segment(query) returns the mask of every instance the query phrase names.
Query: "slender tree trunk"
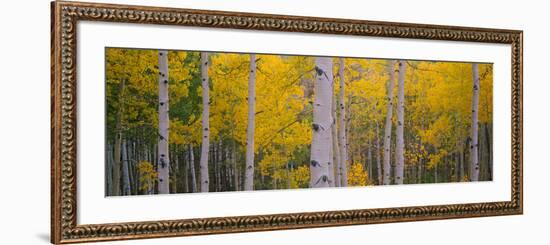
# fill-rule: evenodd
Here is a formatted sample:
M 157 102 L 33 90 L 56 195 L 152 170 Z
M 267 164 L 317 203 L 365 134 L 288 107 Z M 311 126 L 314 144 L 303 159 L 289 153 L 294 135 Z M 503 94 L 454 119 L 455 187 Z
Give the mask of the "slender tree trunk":
M 322 57 L 317 57 L 315 60 L 316 79 L 315 86 L 315 98 L 313 112 L 313 122 L 312 129 L 313 132 L 311 148 L 311 158 L 310 173 L 311 171 L 310 185 L 312 188 L 325 187 L 329 187 L 329 177 L 328 162 L 332 160 L 329 158 L 329 153 L 332 142 L 330 142 L 331 136 L 331 126 L 334 120 L 331 116 L 331 109 L 332 105 L 331 100 L 332 90 L 331 92 L 333 75 L 332 72 L 332 58 Z
M 107 144 L 105 155 L 106 157 L 105 176 L 106 180 L 105 191 L 106 196 L 108 196 L 112 195 L 113 167 L 113 156 L 111 150 L 113 145 Z
M 391 155 L 391 136 L 392 124 L 393 102 L 393 92 L 394 76 L 395 70 L 394 72 L 395 61 L 391 60 L 388 63 L 389 80 L 387 90 L 388 96 L 387 100 L 388 100 L 387 108 L 385 125 L 384 142 L 384 152 L 383 171 L 384 169 L 383 178 L 383 185 L 390 185 L 390 169 L 391 165 L 390 161 Z
M 328 165 L 329 177 L 329 186 L 332 187 L 338 186 L 335 180 L 335 165 L 336 159 L 335 155 L 337 154 L 334 150 L 334 144 L 337 140 L 334 136 L 334 132 L 336 132 L 335 108 L 334 85 L 334 83 L 331 83 L 331 89 L 330 87 L 331 92 L 330 103 L 331 107 L 330 111 L 332 119 L 333 119 L 330 126 L 330 136 L 329 134 L 331 145 L 330 144 L 329 155 L 329 159 L 330 159 L 327 165 Z
M 159 130 L 158 132 L 159 136 L 158 145 L 158 161 L 157 165 L 158 177 L 158 188 L 159 194 L 169 194 L 169 174 L 170 170 L 169 151 L 169 106 L 168 83 L 169 79 L 168 70 L 168 51 L 159 51 L 158 56 L 159 78 L 158 84 L 159 90 L 159 105 L 158 109 L 159 119 Z
M 231 155 L 231 150 L 229 144 L 227 144 L 225 150 L 224 164 L 226 167 L 226 173 L 225 180 L 228 184 L 227 186 L 227 190 L 231 190 L 233 189 L 232 172 L 231 158 L 230 153 Z
M 285 163 L 285 167 L 287 182 L 287 189 L 291 189 L 291 182 L 290 173 L 289 162 L 287 162 Z
M 465 162 L 464 158 L 465 158 L 464 154 L 464 150 L 462 146 L 461 148 L 460 153 L 460 166 L 459 173 L 460 181 L 461 183 L 464 179 L 464 174 Z
M 455 146 L 456 150 L 455 155 L 456 153 L 455 162 L 456 160 L 454 175 L 455 173 L 455 182 L 459 182 L 461 181 L 460 176 L 460 154 L 461 156 L 460 149 L 461 138 L 460 135 L 460 127 L 457 127 L 455 131 L 456 141 Z M 459 125 L 457 120 L 454 122 L 458 125 Z M 458 115 L 457 118 L 459 118 Z
M 329 180 L 329 187 L 335 187 L 336 182 L 335 184 L 334 169 L 334 164 L 331 163 L 333 163 L 335 158 L 334 155 L 334 149 L 331 144 L 331 146 L 329 150 L 329 157 L 330 161 L 328 162 Z M 334 126 L 334 121 L 333 124 L 331 127 L 330 141 L 332 142 L 336 141 L 335 140 L 332 135 L 332 133 Z
M 439 163 L 437 163 L 434 167 L 434 183 L 438 183 L 438 173 Z
M 131 172 L 131 180 L 132 188 L 131 186 L 134 195 L 138 195 L 139 193 L 139 175 L 138 170 L 136 165 L 140 162 L 140 155 L 137 149 L 137 139 L 133 141 L 132 142 L 132 151 L 132 155 L 130 163 Z
M 217 146 L 216 154 L 217 156 L 217 163 L 218 169 L 217 173 L 218 181 L 217 180 L 218 186 L 218 191 L 222 191 L 223 186 L 222 183 L 223 165 L 222 158 L 223 150 L 223 146 L 222 141 L 220 141 Z
M 493 173 L 492 172 L 492 148 L 491 142 L 490 129 L 491 131 L 489 124 L 485 124 L 485 138 L 486 142 L 487 158 L 487 166 L 488 176 L 488 180 L 492 180 Z
M 248 113 L 247 136 L 246 158 L 245 183 L 244 189 L 248 191 L 254 190 L 254 140 L 255 118 L 255 114 L 256 94 L 255 90 L 256 70 L 256 58 L 255 54 L 250 54 L 249 68 L 248 95 Z
M 191 189 L 193 193 L 196 193 L 197 191 L 197 182 L 196 177 L 194 151 L 192 144 L 189 144 L 189 163 L 191 175 Z
M 235 191 L 239 191 L 239 171 L 236 158 L 236 151 L 237 151 L 236 147 L 236 143 L 234 135 L 234 128 L 232 124 L 231 132 L 232 136 L 231 143 L 231 159 L 233 167 L 234 173 L 233 172 L 234 182 L 234 187 Z
M 380 151 L 379 128 L 379 124 L 377 120 L 376 125 L 376 151 L 377 177 L 377 181 L 378 185 L 382 185 L 382 171 L 381 160 Z
M 347 186 L 348 178 L 347 168 L 348 156 L 348 148 L 347 139 L 346 122 L 347 118 L 346 118 L 345 95 L 345 63 L 343 58 L 339 58 L 339 78 L 340 82 L 339 101 L 340 120 L 339 131 L 340 153 L 340 168 L 341 182 L 341 186 Z
M 455 162 L 454 181 L 456 182 L 460 182 L 460 153 L 457 149 L 457 152 L 455 154 Z M 457 146 L 458 148 L 458 145 Z
M 122 147 L 122 179 L 123 183 L 122 184 L 122 195 L 130 195 L 131 193 L 130 182 L 129 171 L 128 160 L 128 156 L 127 145 L 126 140 L 123 140 Z
M 472 115 L 471 138 L 471 144 L 470 148 L 471 154 L 470 181 L 479 181 L 479 159 L 478 155 L 479 151 L 478 136 L 478 118 L 479 96 L 480 84 L 479 77 L 478 64 L 474 63 L 472 64 L 473 84 L 472 107 Z
M 131 139 L 129 142 L 126 142 L 127 161 L 128 173 L 128 179 L 129 179 L 128 183 L 130 191 L 129 190 L 129 195 L 133 195 L 136 194 L 136 190 L 134 187 L 136 182 L 135 179 L 136 179 L 134 173 L 135 173 L 133 163 L 135 158 L 134 149 L 134 143 Z
M 201 192 L 209 192 L 209 181 L 208 160 L 210 144 L 209 139 L 210 139 L 209 130 L 209 105 L 210 101 L 209 94 L 209 89 L 208 62 L 208 53 L 202 51 L 201 56 L 201 65 L 202 87 L 202 103 L 203 107 L 202 116 L 202 142 L 200 164 L 201 188 Z
M 340 150 L 338 140 L 336 121 L 337 121 L 337 116 L 336 109 L 337 111 L 336 101 L 336 97 L 333 92 L 332 96 L 331 94 L 332 100 L 332 113 L 331 113 L 334 120 L 333 121 L 333 127 L 331 128 L 332 140 L 332 147 L 333 157 L 334 167 L 333 165 L 334 173 L 334 186 L 336 187 L 340 187 L 342 182 L 341 179 L 342 179 L 341 172 L 341 161 Z
M 179 157 L 176 157 L 175 151 L 174 153 L 173 151 L 172 156 L 170 159 L 174 159 L 174 164 L 171 164 L 173 168 L 173 171 L 171 171 L 173 176 L 173 182 L 172 180 L 170 189 L 171 193 L 177 193 L 177 174 L 179 171 Z
M 214 168 L 214 191 L 219 191 L 219 164 L 217 161 L 217 143 L 215 142 L 214 141 L 212 145 L 211 143 L 211 164 Z
M 189 155 L 184 153 L 187 153 L 183 148 L 181 153 L 182 155 L 181 157 L 185 164 L 184 167 L 183 171 L 184 185 L 183 185 L 185 193 L 186 193 L 190 192 L 189 187 L 189 176 L 190 162 L 188 156 Z
M 368 178 L 369 182 L 373 179 L 372 162 L 372 142 L 369 138 L 367 149 L 367 166 Z
M 396 142 L 396 155 L 395 176 L 395 180 L 396 184 L 403 184 L 404 158 L 404 103 L 405 105 L 404 96 L 404 83 L 406 68 L 406 62 L 402 60 L 398 62 L 399 69 L 398 82 L 398 96 L 397 113 Z
M 114 154 L 113 173 L 112 196 L 120 196 L 121 192 L 121 188 L 120 184 L 121 174 L 120 172 L 121 168 L 121 158 L 122 134 L 123 134 L 122 129 L 122 122 L 124 103 L 125 80 L 121 80 L 119 86 L 119 101 L 117 114 L 116 119 L 116 134 L 114 148 Z
M 417 176 L 417 183 L 422 183 L 422 163 L 423 165 L 422 159 L 419 159 L 418 165 Z

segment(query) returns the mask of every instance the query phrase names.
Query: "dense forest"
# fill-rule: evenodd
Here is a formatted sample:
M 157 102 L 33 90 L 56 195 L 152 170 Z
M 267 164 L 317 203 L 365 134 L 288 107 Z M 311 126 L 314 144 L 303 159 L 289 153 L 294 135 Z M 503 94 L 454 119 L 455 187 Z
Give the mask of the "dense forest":
M 300 56 L 106 48 L 106 113 L 105 182 L 106 196 L 305 188 L 482 181 L 492 180 L 492 65 L 479 63 Z

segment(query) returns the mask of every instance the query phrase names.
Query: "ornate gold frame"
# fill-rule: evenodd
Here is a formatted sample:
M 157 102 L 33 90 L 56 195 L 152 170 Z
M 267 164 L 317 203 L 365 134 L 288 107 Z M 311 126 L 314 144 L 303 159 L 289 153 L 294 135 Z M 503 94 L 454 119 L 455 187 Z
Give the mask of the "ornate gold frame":
M 151 7 L 56 1 L 51 3 L 51 201 L 51 242 L 56 244 L 82 242 L 163 237 L 289 229 L 382 223 L 442 219 L 521 214 L 523 210 L 523 155 L 522 97 L 523 31 L 492 29 L 355 20 L 262 14 Z M 512 69 L 511 118 L 512 130 L 511 201 L 480 203 L 334 211 L 209 218 L 84 225 L 77 225 L 77 181 L 76 177 L 77 117 L 77 78 L 76 74 L 77 68 L 77 21 L 119 22 L 259 30 L 291 32 L 321 33 L 398 38 L 405 38 L 510 44 Z

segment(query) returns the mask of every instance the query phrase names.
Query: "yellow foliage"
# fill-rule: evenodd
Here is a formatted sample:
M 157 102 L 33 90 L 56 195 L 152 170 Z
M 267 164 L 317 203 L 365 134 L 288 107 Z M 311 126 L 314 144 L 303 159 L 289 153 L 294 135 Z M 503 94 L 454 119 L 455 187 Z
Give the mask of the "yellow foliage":
M 305 188 L 309 187 L 310 177 L 310 171 L 308 166 L 303 165 L 291 171 L 290 175 L 291 177 L 291 188 Z
M 157 173 L 154 169 L 152 164 L 146 161 L 143 161 L 137 164 L 137 165 L 139 176 L 139 182 L 140 184 L 139 189 L 142 191 L 147 191 L 153 188 L 155 183 L 157 180 Z
M 348 171 L 348 186 L 363 186 L 370 185 L 369 180 L 368 173 L 364 170 L 363 166 L 364 165 L 359 163 L 355 163 L 350 166 L 350 167 Z

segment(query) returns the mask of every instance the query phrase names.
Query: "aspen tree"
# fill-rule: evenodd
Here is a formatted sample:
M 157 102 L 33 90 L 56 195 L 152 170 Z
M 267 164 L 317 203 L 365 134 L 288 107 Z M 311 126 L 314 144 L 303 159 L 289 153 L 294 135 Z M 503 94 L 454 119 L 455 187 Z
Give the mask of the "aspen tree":
M 202 141 L 200 163 L 200 174 L 201 180 L 200 184 L 201 192 L 209 192 L 209 179 L 208 160 L 210 145 L 209 122 L 209 105 L 210 101 L 209 94 L 209 89 L 208 62 L 208 53 L 202 51 L 200 60 L 201 62 L 201 68 L 202 102 Z
M 169 84 L 168 65 L 168 51 L 159 51 L 158 54 L 159 79 L 158 80 L 159 97 L 158 112 L 159 117 L 158 140 L 158 160 L 157 164 L 158 178 L 158 190 L 159 194 L 169 194 L 169 173 L 170 169 L 169 150 L 169 101 L 168 88 Z
M 255 93 L 256 73 L 256 58 L 255 54 L 250 54 L 249 74 L 248 85 L 248 113 L 247 136 L 246 155 L 245 182 L 244 189 L 249 191 L 254 189 L 254 139 L 255 117 L 256 91 Z
M 333 159 L 329 159 L 329 151 L 332 146 L 331 137 L 331 127 L 333 124 L 333 120 L 331 113 L 332 102 L 331 101 L 333 76 L 332 71 L 332 58 L 322 57 L 317 57 L 315 61 L 315 96 L 313 108 L 313 116 L 311 153 L 310 170 L 311 174 L 310 181 L 310 187 L 314 188 L 325 187 L 329 187 L 329 162 Z

